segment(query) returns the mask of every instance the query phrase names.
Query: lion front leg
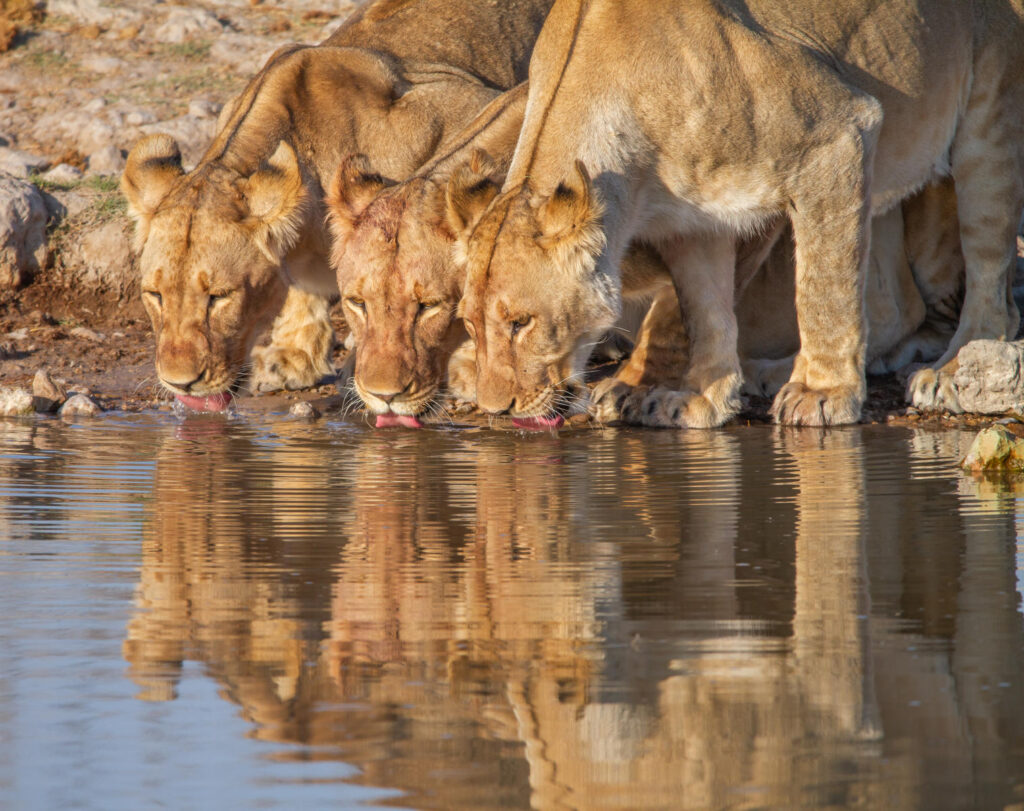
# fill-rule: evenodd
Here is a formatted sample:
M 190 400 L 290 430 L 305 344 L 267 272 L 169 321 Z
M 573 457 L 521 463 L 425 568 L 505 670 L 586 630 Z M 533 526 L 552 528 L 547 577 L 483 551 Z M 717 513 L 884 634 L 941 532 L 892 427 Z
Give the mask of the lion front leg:
M 818 156 L 819 165 L 830 167 L 828 193 L 797 197 L 793 204 L 792 220 L 796 250 L 796 303 L 800 343 L 790 380 L 776 396 L 770 413 L 779 424 L 818 426 L 857 423 L 866 394 L 865 369 L 866 332 L 863 300 L 870 238 L 868 185 L 874 138 L 855 130 L 832 144 Z
M 680 319 L 689 341 L 687 351 L 680 353 L 681 391 L 660 386 L 647 394 L 640 407 L 642 424 L 654 427 L 710 428 L 720 426 L 737 413 L 740 407 L 739 391 L 742 378 L 737 350 L 737 323 L 734 308 L 734 283 L 736 259 L 735 240 L 730 236 L 690 236 L 669 239 L 659 244 L 659 251 L 671 272 L 681 312 Z
M 688 360 L 688 337 L 675 290 L 667 283 L 654 298 L 639 329 L 633 350 L 614 375 L 599 382 L 592 391 L 590 412 L 597 421 L 603 423 L 620 422 L 636 425 L 644 424 L 643 405 L 651 393 L 651 386 L 678 387 Z
M 255 392 L 302 389 L 314 386 L 324 377 L 334 373 L 331 357 L 334 342 L 334 335 L 329 315 L 329 303 L 325 297 L 305 291 L 293 285 L 288 290 L 287 298 L 273 325 L 270 345 L 253 349 L 253 366 L 250 378 L 250 388 Z

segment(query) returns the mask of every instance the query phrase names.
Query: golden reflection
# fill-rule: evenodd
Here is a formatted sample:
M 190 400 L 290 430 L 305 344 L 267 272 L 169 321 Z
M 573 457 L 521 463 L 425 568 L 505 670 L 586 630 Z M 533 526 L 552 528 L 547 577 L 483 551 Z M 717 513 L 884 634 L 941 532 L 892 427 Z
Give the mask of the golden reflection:
M 292 756 L 341 758 L 360 767 L 359 782 L 403 790 L 403 806 L 431 808 L 911 808 L 1009 804 L 1007 775 L 1024 773 L 1024 635 L 1016 601 L 1012 524 L 978 524 L 955 511 L 923 533 L 937 494 L 954 489 L 947 477 L 914 477 L 924 449 L 910 432 L 760 430 L 708 432 L 595 432 L 568 438 L 475 434 L 358 433 L 332 444 L 303 437 L 267 444 L 228 433 L 166 441 L 159 451 L 134 618 L 123 650 L 144 699 L 171 699 L 184 661 L 199 661 L 265 740 L 321 747 Z

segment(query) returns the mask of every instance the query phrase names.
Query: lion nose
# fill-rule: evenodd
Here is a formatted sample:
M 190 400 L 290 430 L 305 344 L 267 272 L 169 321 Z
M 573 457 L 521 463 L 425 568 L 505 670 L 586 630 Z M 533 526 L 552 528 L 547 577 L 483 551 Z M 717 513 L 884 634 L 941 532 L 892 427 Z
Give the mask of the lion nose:
M 201 380 L 205 373 L 205 370 L 199 373 L 195 378 L 187 382 L 177 382 L 164 377 L 163 380 L 169 386 L 186 391 L 190 391 L 192 387 Z
M 373 397 L 382 401 L 387 404 L 391 404 L 395 398 L 407 392 L 410 388 L 412 384 L 411 382 L 399 390 L 385 391 L 375 391 L 367 388 L 367 393 Z

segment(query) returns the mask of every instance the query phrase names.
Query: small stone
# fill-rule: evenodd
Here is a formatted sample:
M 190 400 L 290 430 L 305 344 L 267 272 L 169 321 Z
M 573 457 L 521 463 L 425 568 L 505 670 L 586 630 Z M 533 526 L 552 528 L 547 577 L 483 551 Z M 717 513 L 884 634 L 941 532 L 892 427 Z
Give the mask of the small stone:
M 17 341 L 25 340 L 29 337 L 28 328 L 22 328 L 17 330 L 7 333 L 5 337 Z
M 81 66 L 90 71 L 101 74 L 117 73 L 125 67 L 125 62 L 115 57 L 96 54 L 83 57 L 80 62 Z
M 49 249 L 46 237 L 47 209 L 43 195 L 32 185 L 12 177 L 0 175 L 0 288 L 17 289 L 46 267 L 49 256 Z
M 206 99 L 194 99 L 190 101 L 188 109 L 188 115 L 197 118 L 216 118 L 219 114 L 223 105 L 217 103 Z
M 42 175 L 42 179 L 50 183 L 65 185 L 72 185 L 84 176 L 82 171 L 72 165 L 65 163 L 60 163 L 49 170 Z
M 80 326 L 70 330 L 69 335 L 96 343 L 100 343 L 106 340 L 105 336 L 86 327 Z
M 50 164 L 47 159 L 23 150 L 6 147 L 0 147 L 0 171 L 19 178 L 27 178 L 31 174 L 46 168 Z
M 91 174 L 108 175 L 120 174 L 125 166 L 125 159 L 120 149 L 112 144 L 108 144 L 89 155 L 88 160 L 88 167 Z
M 129 126 L 140 126 L 155 123 L 158 118 L 152 113 L 145 110 L 132 110 L 125 113 L 124 122 Z
M 74 394 L 66 401 L 59 411 L 59 416 L 63 418 L 70 418 L 80 416 L 92 417 L 101 413 L 102 409 L 97 402 L 90 397 L 84 394 Z
M 84 105 L 83 105 L 82 110 L 87 113 L 94 114 L 98 113 L 106 107 L 106 101 L 101 97 L 96 97 Z
M 977 435 L 961 465 L 963 469 L 975 472 L 987 470 L 1004 470 L 1019 471 L 1024 470 L 1024 440 L 1018 439 L 1007 427 L 997 424 L 983 430 Z
M 0 360 L 5 360 L 15 356 L 16 351 L 14 344 L 8 341 L 2 341 L 0 344 Z
M 0 416 L 21 416 L 33 414 L 34 412 L 32 395 L 25 389 L 16 388 L 0 387 Z
M 292 405 L 289 412 L 290 416 L 297 419 L 301 419 L 314 420 L 320 418 L 320 413 L 318 409 L 310 403 L 306 401 L 301 401 Z
M 52 378 L 47 370 L 41 368 L 34 377 L 32 387 L 34 411 L 41 413 L 49 413 L 57 411 L 67 399 L 67 394 L 64 388 Z

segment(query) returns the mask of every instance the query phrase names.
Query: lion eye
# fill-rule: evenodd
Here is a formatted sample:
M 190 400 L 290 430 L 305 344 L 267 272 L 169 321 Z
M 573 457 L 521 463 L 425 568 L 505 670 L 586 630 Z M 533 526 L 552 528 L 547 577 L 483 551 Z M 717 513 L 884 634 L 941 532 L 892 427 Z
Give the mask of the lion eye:
M 162 306 L 162 297 L 160 293 L 154 290 L 145 290 L 144 294 L 152 298 L 158 306 Z
M 364 299 L 357 297 L 347 297 L 345 300 L 348 305 L 365 313 L 366 311 L 366 305 Z
M 418 313 L 421 314 L 429 310 L 431 310 L 437 307 L 442 303 L 438 300 L 434 300 L 432 301 L 423 301 L 419 302 L 418 309 Z
M 531 322 L 532 318 L 531 316 L 523 316 L 511 322 L 511 335 L 514 337 L 525 327 Z

